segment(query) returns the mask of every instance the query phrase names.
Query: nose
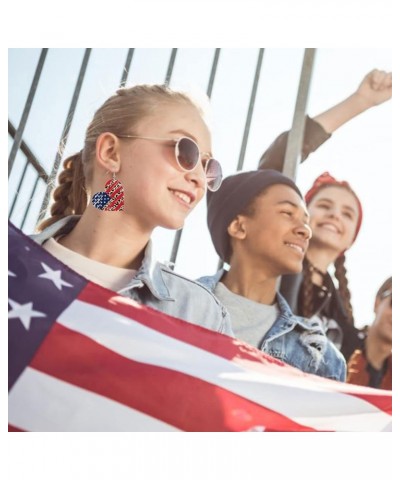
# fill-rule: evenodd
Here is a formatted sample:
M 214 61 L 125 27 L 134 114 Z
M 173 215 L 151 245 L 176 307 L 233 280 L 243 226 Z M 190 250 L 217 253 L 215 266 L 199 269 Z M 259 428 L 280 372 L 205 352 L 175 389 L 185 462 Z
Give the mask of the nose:
M 308 224 L 304 223 L 300 223 L 296 228 L 296 235 L 300 236 L 303 239 L 307 241 L 311 239 L 312 235 L 312 231 L 310 226 Z
M 199 161 L 199 163 L 195 169 L 189 172 L 185 172 L 185 179 L 190 183 L 196 187 L 197 187 L 205 191 L 207 187 L 207 183 L 206 174 L 203 167 Z
M 338 207 L 334 206 L 332 206 L 327 213 L 328 217 L 330 217 L 338 220 L 340 217 L 340 211 Z

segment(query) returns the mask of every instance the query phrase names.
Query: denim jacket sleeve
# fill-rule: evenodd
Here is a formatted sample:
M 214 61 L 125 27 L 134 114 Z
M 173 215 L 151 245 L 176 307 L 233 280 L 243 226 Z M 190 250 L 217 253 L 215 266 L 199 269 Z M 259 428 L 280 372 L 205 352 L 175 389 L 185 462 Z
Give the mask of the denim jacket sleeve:
M 303 319 L 304 324 L 308 324 L 311 330 L 306 330 L 301 336 L 302 343 L 310 352 L 316 361 L 315 363 L 316 369 L 315 374 L 327 378 L 344 382 L 346 379 L 346 362 L 342 354 L 333 343 L 328 339 L 323 330 L 319 317 L 313 317 L 310 319 Z
M 327 339 L 328 344 L 325 353 L 323 360 L 320 364 L 316 374 L 324 377 L 329 378 L 343 382 L 346 380 L 347 372 L 346 361 L 341 353 L 329 339 Z M 332 366 L 336 366 L 336 368 L 332 369 Z
M 263 351 L 305 372 L 340 381 L 345 381 L 346 365 L 344 357 L 330 340 L 326 336 L 320 320 L 317 316 L 310 319 L 293 315 L 289 306 L 282 296 L 278 292 L 277 297 L 279 309 L 279 314 L 277 319 L 266 335 L 261 345 Z

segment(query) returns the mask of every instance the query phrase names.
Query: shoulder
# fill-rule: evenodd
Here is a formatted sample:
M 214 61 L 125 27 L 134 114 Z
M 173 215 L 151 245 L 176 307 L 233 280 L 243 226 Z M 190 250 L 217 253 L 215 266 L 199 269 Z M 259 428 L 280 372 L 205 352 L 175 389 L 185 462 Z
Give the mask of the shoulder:
M 360 371 L 365 369 L 367 363 L 366 360 L 365 356 L 362 350 L 360 349 L 356 349 L 351 356 L 348 362 L 348 373 L 351 374 L 359 373 Z
M 38 233 L 32 234 L 29 236 L 32 240 L 41 245 L 50 238 L 59 235 L 63 233 L 67 233 L 73 229 L 73 228 L 80 219 L 80 215 L 73 215 L 62 218 L 53 224 L 49 226 L 42 231 Z
M 201 325 L 234 337 L 231 325 L 230 316 L 226 308 L 212 292 L 209 288 L 195 280 L 186 277 L 172 270 L 167 266 L 160 264 L 160 270 L 164 284 L 168 291 L 171 298 L 177 301 L 176 304 L 180 318 L 186 318 L 193 323 L 197 323 Z
M 197 279 L 197 282 L 202 285 L 206 287 L 208 289 L 212 291 L 215 291 L 216 286 L 218 282 L 218 280 L 216 277 L 216 275 L 211 275 L 207 276 L 203 276 Z
M 222 305 L 215 295 L 212 293 L 212 289 L 202 282 L 202 279 L 207 278 L 213 278 L 211 277 L 203 277 L 198 280 L 194 280 L 176 272 L 164 264 L 160 264 L 160 268 L 163 276 L 169 283 L 177 284 L 178 288 L 188 289 L 188 293 L 195 293 L 199 295 L 207 297 L 213 300 L 218 306 L 222 306 Z

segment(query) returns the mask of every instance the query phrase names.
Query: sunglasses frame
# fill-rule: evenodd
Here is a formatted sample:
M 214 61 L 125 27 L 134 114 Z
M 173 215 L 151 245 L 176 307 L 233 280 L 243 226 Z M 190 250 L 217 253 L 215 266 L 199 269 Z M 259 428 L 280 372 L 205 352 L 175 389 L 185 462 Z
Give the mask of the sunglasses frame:
M 119 138 L 125 138 L 142 139 L 146 140 L 175 142 L 175 158 L 179 167 L 182 171 L 189 172 L 194 171 L 198 164 L 204 156 L 207 156 L 208 158 L 204 167 L 205 174 L 207 172 L 207 168 L 211 160 L 218 163 L 221 171 L 221 180 L 217 188 L 213 189 L 210 186 L 207 181 L 207 187 L 212 193 L 218 190 L 222 182 L 222 168 L 220 164 L 216 159 L 212 158 L 210 154 L 206 152 L 201 152 L 199 147 L 197 143 L 191 138 L 186 136 L 182 136 L 178 138 L 157 137 L 147 136 L 141 136 L 131 135 L 125 134 L 127 135 L 115 135 Z M 191 141 L 197 148 L 198 152 L 198 158 L 193 168 L 189 169 L 183 167 L 179 161 L 179 142 L 184 139 Z M 206 176 L 207 179 L 207 173 Z

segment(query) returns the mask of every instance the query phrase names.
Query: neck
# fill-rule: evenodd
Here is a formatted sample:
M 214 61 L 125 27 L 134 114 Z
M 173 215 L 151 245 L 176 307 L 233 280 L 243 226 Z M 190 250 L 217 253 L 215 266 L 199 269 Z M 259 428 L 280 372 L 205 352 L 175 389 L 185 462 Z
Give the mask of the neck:
M 277 283 L 277 276 L 268 275 L 265 271 L 258 271 L 255 269 L 250 267 L 245 263 L 239 265 L 238 263 L 232 261 L 230 270 L 226 273 L 221 281 L 229 290 L 236 294 L 262 304 L 271 305 L 275 302 Z
M 392 351 L 392 343 L 381 338 L 372 325 L 368 332 L 365 342 L 366 356 L 368 361 L 374 368 L 378 370 L 382 369 L 383 365 L 385 361 L 390 355 Z
M 108 212 L 98 211 L 93 208 L 88 207 L 77 224 L 71 232 L 60 239 L 60 243 L 67 248 L 90 259 L 116 267 L 138 269 L 142 261 L 145 247 L 149 240 L 151 232 L 145 232 L 141 230 L 122 212 Z
M 306 257 L 313 266 L 324 273 L 326 273 L 328 269 L 329 265 L 334 263 L 338 256 L 337 252 L 314 247 L 310 245 L 307 251 Z

